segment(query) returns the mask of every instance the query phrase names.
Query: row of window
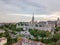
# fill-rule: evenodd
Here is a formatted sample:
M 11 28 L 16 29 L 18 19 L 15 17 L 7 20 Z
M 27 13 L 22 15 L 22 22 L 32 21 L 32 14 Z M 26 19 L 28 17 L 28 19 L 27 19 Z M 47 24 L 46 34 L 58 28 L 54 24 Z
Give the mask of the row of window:
M 29 26 L 29 24 L 19 24 L 19 26 Z M 36 27 L 44 27 L 44 25 L 41 25 L 35 24 Z M 31 26 L 33 26 L 32 24 Z

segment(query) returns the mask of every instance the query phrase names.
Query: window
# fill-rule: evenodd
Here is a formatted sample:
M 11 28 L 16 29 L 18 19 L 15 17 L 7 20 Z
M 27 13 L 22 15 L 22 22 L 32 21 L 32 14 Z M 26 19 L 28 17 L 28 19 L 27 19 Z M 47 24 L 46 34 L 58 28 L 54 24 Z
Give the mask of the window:
M 42 27 L 42 25 L 39 25 L 39 27 Z
M 27 24 L 25 24 L 25 26 L 30 26 Z
M 38 24 L 34 25 L 37 27 L 38 27 Z
M 21 23 L 21 26 L 25 25 Z

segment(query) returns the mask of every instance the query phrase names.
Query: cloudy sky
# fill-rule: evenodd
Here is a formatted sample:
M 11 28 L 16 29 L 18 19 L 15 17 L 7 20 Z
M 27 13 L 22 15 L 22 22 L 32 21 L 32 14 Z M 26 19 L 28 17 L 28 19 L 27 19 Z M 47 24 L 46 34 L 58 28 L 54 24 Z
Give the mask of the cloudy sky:
M 56 18 L 60 17 L 60 0 L 0 0 L 0 22 L 12 22 L 10 21 L 15 22 L 23 21 L 27 21 L 31 20 L 32 14 L 34 11 L 35 19 L 36 20 L 48 20 L 46 19 L 51 20 L 56 20 Z

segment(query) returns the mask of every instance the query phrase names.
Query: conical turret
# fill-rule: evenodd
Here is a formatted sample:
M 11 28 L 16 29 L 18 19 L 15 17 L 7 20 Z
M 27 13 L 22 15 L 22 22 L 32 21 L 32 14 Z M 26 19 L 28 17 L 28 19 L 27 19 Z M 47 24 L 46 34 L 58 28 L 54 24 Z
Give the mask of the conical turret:
M 57 22 L 57 27 L 60 27 L 60 19 L 58 17 Z

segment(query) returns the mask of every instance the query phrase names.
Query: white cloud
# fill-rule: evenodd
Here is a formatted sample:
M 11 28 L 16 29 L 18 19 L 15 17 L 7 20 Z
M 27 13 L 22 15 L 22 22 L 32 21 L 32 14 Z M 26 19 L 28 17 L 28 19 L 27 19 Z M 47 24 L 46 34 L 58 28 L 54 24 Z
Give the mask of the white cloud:
M 25 14 L 34 12 L 38 14 L 46 14 L 54 12 L 60 12 L 60 0 L 0 0 L 0 12 L 5 13 L 24 13 Z
M 56 18 L 60 17 L 60 0 L 0 0 L 0 22 L 13 22 L 26 21 L 31 21 L 31 17 L 33 12 L 35 13 L 35 21 L 38 20 L 42 21 L 43 20 L 56 20 Z

